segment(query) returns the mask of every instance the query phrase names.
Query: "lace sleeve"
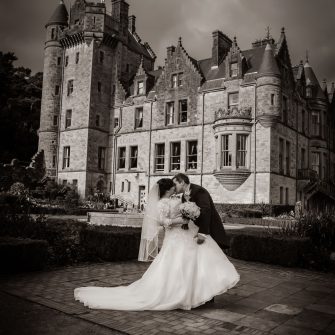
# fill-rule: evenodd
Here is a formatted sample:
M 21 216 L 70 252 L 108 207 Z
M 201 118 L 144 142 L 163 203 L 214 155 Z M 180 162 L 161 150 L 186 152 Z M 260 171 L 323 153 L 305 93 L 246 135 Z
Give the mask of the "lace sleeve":
M 165 227 L 171 225 L 171 219 L 169 218 L 170 214 L 170 212 L 169 203 L 167 202 L 160 201 L 158 205 L 159 213 L 159 224 Z

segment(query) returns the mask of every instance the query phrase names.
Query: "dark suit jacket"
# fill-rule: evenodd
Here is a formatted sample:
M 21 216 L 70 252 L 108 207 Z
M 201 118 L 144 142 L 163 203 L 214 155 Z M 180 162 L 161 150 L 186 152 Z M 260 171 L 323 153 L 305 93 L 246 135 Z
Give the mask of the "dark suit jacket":
M 195 202 L 200 209 L 201 213 L 199 217 L 194 222 L 199 228 L 198 233 L 208 234 L 223 248 L 229 248 L 229 244 L 227 242 L 227 237 L 220 217 L 218 213 L 215 208 L 213 201 L 208 191 L 204 188 L 198 185 L 194 184 L 190 184 L 190 197 L 189 201 Z M 185 202 L 186 200 L 183 195 L 182 202 Z

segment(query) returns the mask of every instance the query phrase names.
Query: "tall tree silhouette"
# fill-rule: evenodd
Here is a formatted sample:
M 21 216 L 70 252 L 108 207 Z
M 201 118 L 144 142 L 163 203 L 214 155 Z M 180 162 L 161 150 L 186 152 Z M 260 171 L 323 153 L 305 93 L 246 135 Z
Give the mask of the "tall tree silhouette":
M 37 133 L 39 126 L 43 74 L 40 72 L 32 75 L 30 69 L 22 67 L 15 67 L 13 63 L 17 60 L 15 54 L 10 52 L 6 53 L 0 52 L 0 148 L 0 162 L 4 163 L 8 163 L 14 158 L 24 161 L 29 161 L 32 156 L 36 153 L 38 145 L 38 137 Z

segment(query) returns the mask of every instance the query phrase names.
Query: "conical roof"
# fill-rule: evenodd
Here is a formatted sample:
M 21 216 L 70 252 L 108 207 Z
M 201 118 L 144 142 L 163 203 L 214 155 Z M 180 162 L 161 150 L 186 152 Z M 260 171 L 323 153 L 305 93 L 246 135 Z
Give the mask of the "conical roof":
M 258 73 L 258 77 L 272 75 L 276 76 L 280 76 L 280 73 L 277 62 L 274 55 L 271 45 L 268 43 L 265 49 L 260 67 Z
M 304 69 L 306 81 L 306 86 L 311 86 L 315 87 L 316 94 L 315 98 L 326 99 L 325 95 L 314 72 L 311 66 L 307 60 L 304 66 Z
M 63 0 L 60 0 L 60 2 L 53 14 L 46 25 L 46 27 L 50 25 L 67 25 L 68 23 L 68 12 L 65 5 Z

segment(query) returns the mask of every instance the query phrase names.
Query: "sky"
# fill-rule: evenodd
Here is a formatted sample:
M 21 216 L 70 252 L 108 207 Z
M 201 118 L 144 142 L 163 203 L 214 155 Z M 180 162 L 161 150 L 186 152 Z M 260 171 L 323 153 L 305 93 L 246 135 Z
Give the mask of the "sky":
M 297 65 L 300 60 L 306 60 L 306 50 L 309 56 L 309 60 L 320 82 L 325 78 L 329 86 L 335 79 L 335 0 L 127 0 L 130 6 L 129 15 L 136 15 L 136 29 L 142 40 L 148 42 L 157 56 L 156 66 L 163 65 L 167 46 L 176 45 L 179 37 L 182 36 L 183 46 L 192 57 L 198 60 L 211 57 L 212 31 L 221 30 L 232 39 L 236 36 L 239 47 L 243 50 L 251 49 L 251 43 L 266 36 L 268 26 L 270 33 L 275 40 L 279 39 L 281 28 L 285 28 L 292 65 Z M 33 72 L 43 71 L 43 51 L 45 34 L 44 26 L 52 14 L 60 0 L 0 0 L 0 52 L 14 51 L 19 60 L 16 64 L 31 68 Z M 106 5 L 110 4 L 111 0 L 106 0 Z M 68 6 L 71 0 L 65 0 Z

